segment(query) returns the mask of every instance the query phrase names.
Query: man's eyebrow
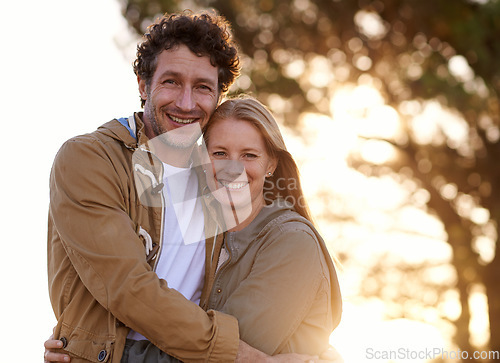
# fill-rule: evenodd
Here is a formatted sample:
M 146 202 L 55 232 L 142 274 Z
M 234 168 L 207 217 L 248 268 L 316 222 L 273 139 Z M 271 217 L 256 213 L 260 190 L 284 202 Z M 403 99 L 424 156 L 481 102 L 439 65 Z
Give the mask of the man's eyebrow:
M 209 78 L 204 77 L 200 77 L 196 79 L 197 84 L 198 83 L 205 83 L 213 85 L 215 87 L 217 86 L 218 80 L 215 80 L 215 81 Z M 166 70 L 158 77 L 161 78 L 168 76 L 179 77 L 183 74 L 180 72 L 179 72 L 172 70 Z
M 206 78 L 200 78 L 199 77 L 198 82 L 203 83 L 210 84 L 214 86 L 215 87 L 217 86 L 218 80 L 214 80 L 216 81 Z

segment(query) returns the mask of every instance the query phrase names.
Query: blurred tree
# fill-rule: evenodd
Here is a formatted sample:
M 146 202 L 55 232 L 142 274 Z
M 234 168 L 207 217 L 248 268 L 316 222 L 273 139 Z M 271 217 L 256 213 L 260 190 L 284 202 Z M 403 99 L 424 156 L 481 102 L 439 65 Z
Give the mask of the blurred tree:
M 280 118 L 293 127 L 303 111 L 332 115 L 331 100 L 338 87 L 346 83 L 371 84 L 397 112 L 405 137 L 386 139 L 398 153 L 398 157 L 388 164 L 389 168 L 376 166 L 354 155 L 351 160 L 353 166 L 371 175 L 395 175 L 418 183 L 415 193 L 422 189 L 428 192 L 427 206 L 443 222 L 453 254 L 452 262 L 456 272 L 456 286 L 461 304 L 461 314 L 454 322 L 456 329 L 455 341 L 462 350 L 472 351 L 469 333 L 470 312 L 468 302 L 473 285 L 484 285 L 488 300 L 490 333 L 490 349 L 500 350 L 500 290 L 496 281 L 500 276 L 500 258 L 497 228 L 500 224 L 500 168 L 497 164 L 500 159 L 500 109 L 498 95 L 500 91 L 500 2 L 496 0 L 315 0 L 121 0 L 123 13 L 130 25 L 140 34 L 145 32 L 148 24 L 163 12 L 214 7 L 230 21 L 244 56 L 244 73 L 232 91 L 252 92 L 271 107 Z M 418 131 L 426 124 L 421 116 L 429 105 L 428 100 L 437 100 L 442 108 L 451 112 L 461 121 L 452 125 L 437 119 L 433 124 L 431 137 L 421 138 Z M 480 211 L 487 211 L 486 217 L 477 219 Z M 460 125 L 461 137 L 456 136 L 456 124 Z

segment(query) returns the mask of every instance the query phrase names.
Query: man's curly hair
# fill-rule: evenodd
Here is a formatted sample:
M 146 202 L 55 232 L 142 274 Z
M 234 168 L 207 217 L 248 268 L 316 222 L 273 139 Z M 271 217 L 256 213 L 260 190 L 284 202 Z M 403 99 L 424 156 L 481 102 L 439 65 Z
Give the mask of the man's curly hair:
M 220 95 L 226 93 L 240 73 L 240 62 L 236 45 L 232 37 L 228 21 L 222 16 L 214 13 L 204 12 L 196 14 L 189 11 L 185 11 L 181 13 L 166 14 L 155 23 L 148 27 L 148 31 L 143 37 L 143 41 L 137 46 L 137 57 L 133 64 L 135 74 L 141 78 L 149 86 L 157 66 L 157 57 L 163 50 L 167 50 L 181 44 L 185 45 L 195 54 L 199 56 L 209 56 L 212 65 L 219 68 L 218 83 Z M 145 102 L 141 99 L 143 107 Z

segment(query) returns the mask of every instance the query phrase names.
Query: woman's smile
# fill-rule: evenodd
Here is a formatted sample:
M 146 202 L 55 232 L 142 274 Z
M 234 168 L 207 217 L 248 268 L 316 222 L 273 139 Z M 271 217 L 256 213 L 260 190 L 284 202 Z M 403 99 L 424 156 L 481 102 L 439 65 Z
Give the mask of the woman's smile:
M 221 185 L 227 189 L 232 190 L 240 190 L 249 185 L 248 181 L 243 182 L 229 181 L 222 179 L 217 179 L 217 180 Z

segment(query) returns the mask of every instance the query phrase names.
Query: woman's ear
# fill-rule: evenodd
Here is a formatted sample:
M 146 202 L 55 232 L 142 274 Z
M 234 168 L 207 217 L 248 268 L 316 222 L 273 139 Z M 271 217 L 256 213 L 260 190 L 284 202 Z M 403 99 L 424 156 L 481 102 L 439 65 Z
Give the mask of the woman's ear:
M 274 159 L 271 159 L 267 170 L 267 174 L 271 173 L 271 175 L 273 175 L 276 169 L 278 164 L 278 159 L 276 158 L 272 158 Z

